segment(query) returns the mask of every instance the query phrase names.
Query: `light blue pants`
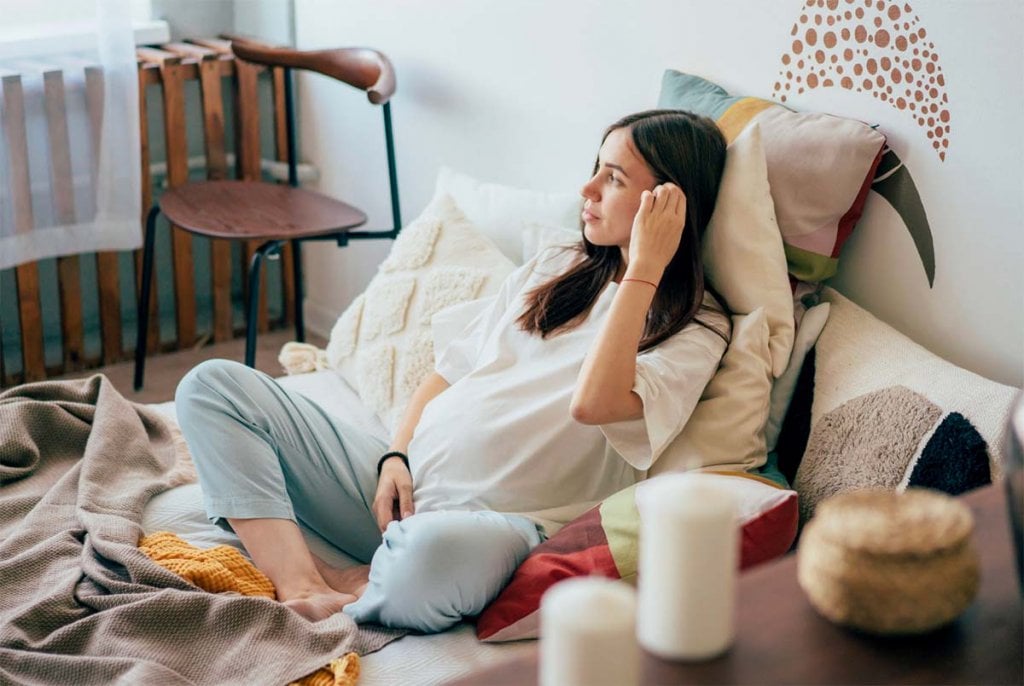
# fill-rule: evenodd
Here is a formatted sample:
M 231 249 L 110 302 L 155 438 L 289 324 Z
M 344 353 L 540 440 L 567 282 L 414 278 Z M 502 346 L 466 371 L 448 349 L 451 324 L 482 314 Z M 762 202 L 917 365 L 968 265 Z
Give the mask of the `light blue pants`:
M 195 367 L 179 384 L 175 399 L 178 418 L 196 465 L 209 518 L 224 527 L 224 518 L 285 518 L 305 526 L 352 557 L 371 564 L 368 587 L 360 599 L 342 610 L 357 621 L 427 632 L 443 631 L 467 616 L 478 614 L 499 592 L 532 548 L 543 539 L 535 524 L 523 517 L 486 511 L 441 511 L 418 513 L 402 521 L 392 521 L 382 536 L 370 507 L 377 487 L 376 461 L 388 448 L 384 441 L 332 417 L 308 398 L 287 390 L 265 374 L 229 360 L 210 360 Z

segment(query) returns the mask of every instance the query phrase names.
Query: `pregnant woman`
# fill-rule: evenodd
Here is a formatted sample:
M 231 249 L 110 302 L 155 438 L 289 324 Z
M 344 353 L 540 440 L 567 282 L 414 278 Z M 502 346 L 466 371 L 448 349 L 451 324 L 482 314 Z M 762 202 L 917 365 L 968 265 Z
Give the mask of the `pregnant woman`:
M 389 444 L 330 415 L 304 396 L 285 390 L 267 375 L 231 361 L 211 360 L 196 367 L 182 380 L 176 395 L 177 415 L 194 457 L 209 518 L 235 531 L 258 567 L 274 582 L 279 600 L 314 622 L 341 610 L 355 620 L 436 633 L 485 608 L 535 545 L 602 499 L 640 479 L 685 424 L 725 350 L 730 332 L 727 313 L 704 284 L 700 242 L 715 205 L 727 144 L 713 121 L 681 111 L 653 110 L 625 117 L 606 130 L 591 178 L 583 186 L 582 236 L 577 244 L 549 248 L 508 276 L 495 297 L 446 310 L 435 317 L 435 370 L 421 382 Z M 365 564 L 343 570 L 330 567 L 308 550 L 300 524 Z

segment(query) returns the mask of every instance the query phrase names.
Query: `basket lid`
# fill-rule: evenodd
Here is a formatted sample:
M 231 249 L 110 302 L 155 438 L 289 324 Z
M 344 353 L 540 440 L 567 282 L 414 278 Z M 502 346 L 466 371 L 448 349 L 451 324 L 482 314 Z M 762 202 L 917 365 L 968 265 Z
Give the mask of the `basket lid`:
M 818 533 L 826 539 L 848 549 L 876 555 L 928 555 L 961 545 L 972 533 L 974 524 L 973 516 L 968 507 L 955 498 L 944 493 L 926 489 L 912 488 L 903 493 L 873 489 L 859 490 L 838 494 L 821 503 L 816 510 L 815 520 Z

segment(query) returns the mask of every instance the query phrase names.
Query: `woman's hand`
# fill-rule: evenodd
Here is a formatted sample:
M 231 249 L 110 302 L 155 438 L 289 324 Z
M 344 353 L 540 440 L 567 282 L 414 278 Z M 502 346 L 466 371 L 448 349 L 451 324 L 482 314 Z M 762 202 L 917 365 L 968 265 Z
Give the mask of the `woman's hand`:
M 629 247 L 629 271 L 639 278 L 650 278 L 656 282 L 660 278 L 679 246 L 686 221 L 686 196 L 679 187 L 671 183 L 658 185 L 653 191 L 642 192 L 640 207 L 634 219 Z
M 385 461 L 381 469 L 376 492 L 371 508 L 380 529 L 383 532 L 391 521 L 404 519 L 414 513 L 412 477 L 409 470 L 400 457 L 392 457 Z M 431 371 L 422 380 L 407 404 L 404 416 L 389 444 L 389 451 L 398 451 L 407 454 L 409 445 L 424 408 L 432 399 L 449 387 L 448 382 L 435 371 Z
M 397 457 L 392 457 L 384 462 L 372 507 L 375 518 L 382 533 L 391 521 L 405 519 L 414 513 L 412 477 L 409 470 L 401 459 Z

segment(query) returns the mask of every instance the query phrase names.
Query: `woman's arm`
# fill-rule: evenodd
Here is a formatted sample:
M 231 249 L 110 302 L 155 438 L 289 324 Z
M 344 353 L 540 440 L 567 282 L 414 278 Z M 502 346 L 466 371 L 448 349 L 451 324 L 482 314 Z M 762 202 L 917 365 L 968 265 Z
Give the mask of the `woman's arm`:
M 632 391 L 636 372 L 636 357 L 648 310 L 656 290 L 645 282 L 623 281 L 614 299 L 608 315 L 593 346 L 584 360 L 574 392 L 570 408 L 573 419 L 583 424 L 598 425 L 643 417 L 643 406 L 640 396 Z M 658 283 L 660 275 L 649 269 L 635 268 L 631 265 L 627 270 L 624 278 L 635 278 Z
M 416 512 L 416 507 L 413 503 L 413 475 L 399 457 L 386 459 L 381 467 L 372 509 L 382 532 L 392 520 L 410 517 Z M 409 445 L 426 404 L 436 397 L 450 384 L 440 375 L 432 371 L 416 388 L 391 442 L 391 451 L 402 453 L 409 453 Z
M 450 386 L 446 380 L 435 371 L 431 371 L 418 386 L 410 399 L 402 419 L 391 442 L 389 450 L 394 450 L 406 453 L 416 426 L 427 403 Z
M 404 519 L 414 514 L 413 487 L 410 471 L 402 460 L 396 456 L 385 461 L 381 466 L 377 489 L 371 508 L 382 533 L 391 521 Z M 410 400 L 402 420 L 390 445 L 390 449 L 406 453 L 415 428 L 418 423 L 425 405 L 432 399 L 449 387 L 447 381 L 434 370 L 419 385 Z
M 636 358 L 648 311 L 664 271 L 679 245 L 685 221 L 686 200 L 682 190 L 670 182 L 643 193 L 630 235 L 626 270 L 607 317 L 595 342 L 584 361 L 570 406 L 571 415 L 576 421 L 586 424 L 604 424 L 643 417 L 641 397 L 632 391 L 636 373 Z M 639 279 L 648 283 L 626 279 Z

